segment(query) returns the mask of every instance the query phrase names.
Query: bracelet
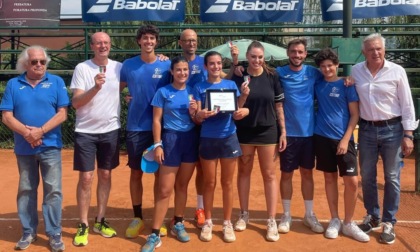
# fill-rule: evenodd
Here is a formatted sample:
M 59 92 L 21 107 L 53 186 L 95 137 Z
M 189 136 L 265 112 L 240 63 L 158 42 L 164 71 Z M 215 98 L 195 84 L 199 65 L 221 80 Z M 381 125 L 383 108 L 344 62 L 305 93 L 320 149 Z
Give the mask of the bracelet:
M 41 127 L 40 127 L 44 135 L 46 133 L 42 125 Z
M 412 142 L 414 140 L 414 136 L 412 135 L 404 134 L 403 137 L 406 138 L 410 139 Z
M 160 141 L 156 143 L 153 145 L 153 150 L 154 150 L 158 147 L 163 147 L 162 141 Z

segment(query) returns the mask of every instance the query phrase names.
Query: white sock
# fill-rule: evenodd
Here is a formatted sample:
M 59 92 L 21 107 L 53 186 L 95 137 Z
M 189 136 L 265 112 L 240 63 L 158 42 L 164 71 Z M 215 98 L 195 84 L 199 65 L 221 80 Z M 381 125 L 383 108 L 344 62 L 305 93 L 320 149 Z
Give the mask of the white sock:
M 230 220 L 224 220 L 223 222 L 223 226 L 229 225 L 230 224 L 231 225 L 232 224 Z
M 313 215 L 313 200 L 304 200 L 305 210 L 305 215 L 309 216 L 312 215 Z
M 203 195 L 197 195 L 197 209 L 204 209 L 203 199 Z
M 210 225 L 214 224 L 212 223 L 212 219 L 206 219 L 205 222 L 206 223 Z
M 289 216 L 290 216 L 290 212 L 291 200 L 282 200 L 283 209 L 284 213 L 284 215 Z

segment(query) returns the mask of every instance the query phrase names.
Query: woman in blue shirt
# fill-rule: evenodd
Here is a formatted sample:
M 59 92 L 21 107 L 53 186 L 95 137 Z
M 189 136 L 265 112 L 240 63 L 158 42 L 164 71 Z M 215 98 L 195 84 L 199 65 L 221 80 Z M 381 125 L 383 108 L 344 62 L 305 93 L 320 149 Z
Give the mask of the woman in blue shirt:
M 222 70 L 222 58 L 219 53 L 212 51 L 206 54 L 204 59 L 205 67 L 208 72 L 208 77 L 207 81 L 196 84 L 194 88 L 194 97 L 197 101 L 198 111 L 195 118 L 202 123 L 202 127 L 200 137 L 200 142 L 199 153 L 204 175 L 204 188 L 203 193 L 204 205 L 204 209 L 206 220 L 201 232 L 200 237 L 201 241 L 210 241 L 212 238 L 212 213 L 215 186 L 216 186 L 217 163 L 220 161 L 221 167 L 221 182 L 223 194 L 223 212 L 224 216 L 223 229 L 223 238 L 225 242 L 232 242 L 236 240 L 231 219 L 233 203 L 233 187 L 232 183 L 237 161 L 237 157 L 242 154 L 236 133 L 236 128 L 233 120 L 239 120 L 245 117 L 249 113 L 248 109 L 242 107 L 246 100 L 249 90 L 247 86 L 242 86 L 242 94 L 241 96 L 235 82 L 223 79 L 219 76 Z M 215 111 L 206 105 L 206 93 L 208 89 L 217 90 L 235 90 L 235 93 L 238 98 L 238 106 L 240 108 L 232 113 L 226 112 L 226 113 Z
M 160 164 L 159 173 L 159 179 L 158 198 L 155 204 L 152 228 L 152 234 L 148 236 L 146 244 L 142 247 L 142 251 L 152 251 L 161 245 L 161 241 L 159 235 L 159 230 L 163 222 L 168 209 L 170 197 L 175 186 L 175 197 L 174 220 L 171 224 L 171 232 L 182 242 L 188 242 L 190 238 L 184 227 L 183 220 L 184 212 L 187 200 L 187 196 L 188 184 L 194 171 L 195 165 L 198 158 L 198 137 L 194 128 L 195 124 L 190 115 L 195 115 L 197 107 L 196 102 L 190 99 L 192 92 L 190 87 L 186 85 L 189 74 L 188 61 L 183 57 L 177 57 L 171 61 L 171 73 L 173 76 L 173 83 L 158 89 L 152 101 L 153 111 L 153 129 L 155 160 Z

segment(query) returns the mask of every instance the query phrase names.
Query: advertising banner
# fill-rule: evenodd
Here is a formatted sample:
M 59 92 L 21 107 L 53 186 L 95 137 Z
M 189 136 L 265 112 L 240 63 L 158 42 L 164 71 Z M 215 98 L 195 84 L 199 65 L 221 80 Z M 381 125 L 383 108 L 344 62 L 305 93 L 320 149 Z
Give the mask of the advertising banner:
M 301 22 L 303 18 L 303 10 L 304 0 L 201 0 L 200 7 L 200 17 L 203 22 Z
M 60 4 L 61 0 L 0 0 L 0 26 L 21 27 L 32 27 L 37 26 L 44 27 L 59 26 L 60 8 Z
M 126 0 L 82 0 L 82 20 L 85 22 L 96 22 L 119 21 L 139 21 L 143 20 L 152 21 L 175 22 L 183 21 L 185 17 L 185 0 L 134 0 L 130 1 Z
M 420 15 L 420 0 L 352 0 L 352 19 L 377 18 L 391 16 L 416 15 Z M 323 19 L 324 21 L 339 20 L 343 19 L 343 0 L 321 0 L 321 7 Z

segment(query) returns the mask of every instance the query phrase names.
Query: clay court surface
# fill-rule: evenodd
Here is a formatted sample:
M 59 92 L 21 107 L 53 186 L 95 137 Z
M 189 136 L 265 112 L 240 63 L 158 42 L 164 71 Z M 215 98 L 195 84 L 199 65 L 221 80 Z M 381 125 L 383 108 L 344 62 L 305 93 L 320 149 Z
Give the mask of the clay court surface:
M 376 231 L 370 234 L 371 240 L 367 243 L 361 243 L 342 235 L 334 240 L 325 239 L 323 235 L 312 233 L 301 221 L 304 214 L 303 200 L 300 191 L 300 177 L 298 172 L 294 174 L 294 195 L 292 201 L 292 210 L 293 222 L 291 230 L 288 234 L 282 234 L 278 242 L 266 242 L 265 237 L 265 227 L 266 221 L 265 202 L 261 177 L 257 163 L 255 163 L 251 191 L 251 222 L 245 232 L 236 232 L 237 240 L 233 243 L 228 244 L 222 241 L 221 223 L 222 213 L 221 194 L 220 183 L 217 187 L 215 200 L 213 240 L 207 243 L 199 241 L 199 231 L 193 224 L 193 216 L 195 208 L 195 191 L 193 179 L 190 183 L 185 225 L 191 236 L 191 241 L 187 243 L 182 243 L 176 240 L 172 235 L 162 238 L 163 245 L 155 251 L 161 252 L 172 251 L 216 251 L 220 252 L 225 251 L 322 251 L 420 251 L 420 195 L 415 193 L 414 158 L 405 159 L 405 166 L 402 171 L 401 186 L 402 191 L 400 209 L 397 216 L 399 221 L 396 228 L 397 239 L 393 245 L 386 245 L 378 243 L 380 232 Z M 110 223 L 117 231 L 117 237 L 111 238 L 104 238 L 90 231 L 88 246 L 80 248 L 72 246 L 72 239 L 75 233 L 78 220 L 76 198 L 76 188 L 78 173 L 72 170 L 73 150 L 63 150 L 63 193 L 64 197 L 63 206 L 63 237 L 67 251 L 139 251 L 150 231 L 153 203 L 152 186 L 154 175 L 146 174 L 143 179 L 144 185 L 144 217 L 146 221 L 146 228 L 138 238 L 129 240 L 124 238 L 125 229 L 131 220 L 132 214 L 128 185 L 129 181 L 129 170 L 125 165 L 128 157 L 121 152 L 121 164 L 113 173 L 112 189 L 106 216 Z M 21 230 L 16 208 L 16 195 L 18 182 L 18 174 L 15 157 L 12 150 L 0 150 L 1 173 L 0 184 L 1 197 L 0 210 L 0 251 L 12 251 L 21 234 Z M 315 185 L 314 209 L 320 221 L 326 229 L 330 217 L 323 185 L 324 181 L 321 172 L 314 171 Z M 28 251 L 34 252 L 49 251 L 47 239 L 44 233 L 42 218 L 38 230 L 38 240 L 29 247 Z M 354 220 L 361 221 L 366 212 L 363 207 L 361 190 L 359 186 L 359 195 L 355 213 Z M 96 204 L 96 197 L 93 196 L 90 212 L 91 227 L 95 216 Z M 239 210 L 239 203 L 236 195 L 234 205 L 234 221 Z M 382 172 L 379 177 L 380 196 L 382 199 L 383 187 Z M 341 193 L 339 206 L 341 218 L 343 216 L 343 206 Z M 279 219 L 283 208 L 279 202 L 277 219 Z M 172 204 L 167 215 L 167 220 L 172 217 Z M 342 194 L 343 188 L 341 180 L 339 186 Z M 38 198 L 40 210 L 42 196 Z M 41 185 L 39 194 L 43 195 Z M 379 172 L 383 167 L 379 166 Z M 42 214 L 38 211 L 41 218 Z

